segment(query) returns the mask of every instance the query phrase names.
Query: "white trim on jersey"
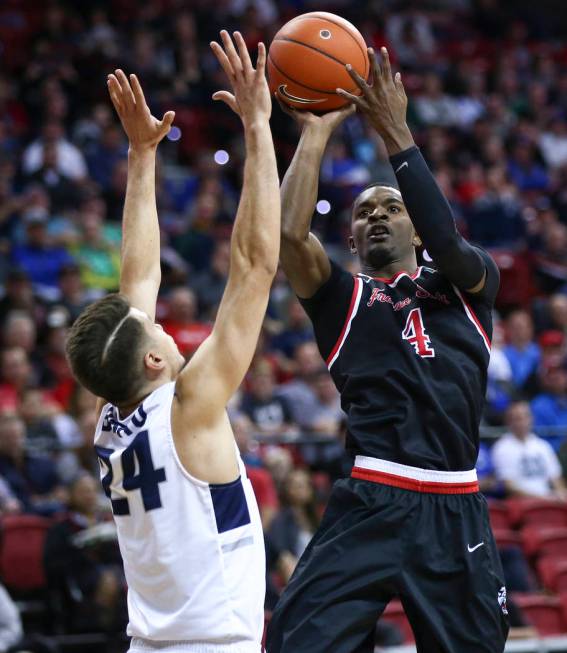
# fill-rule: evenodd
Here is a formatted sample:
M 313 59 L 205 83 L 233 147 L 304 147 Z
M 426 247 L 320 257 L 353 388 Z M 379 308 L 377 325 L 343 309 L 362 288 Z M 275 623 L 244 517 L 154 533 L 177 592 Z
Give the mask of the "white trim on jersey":
M 490 354 L 491 350 L 491 345 L 490 341 L 479 320 L 476 315 L 472 309 L 466 301 L 457 287 L 453 283 L 452 285 L 454 290 L 461 302 L 468 318 L 472 322 L 483 341 L 489 354 Z
M 477 473 L 475 469 L 464 471 L 442 471 L 418 468 L 372 457 L 357 455 L 355 458 L 355 467 L 394 475 L 419 481 L 451 484 L 458 483 L 469 483 L 477 481 Z
M 354 287 L 348 314 L 343 327 L 343 330 L 327 361 L 328 368 L 330 369 L 338 357 L 343 346 L 349 334 L 352 321 L 356 315 L 359 307 L 362 293 L 363 283 L 360 278 L 355 278 L 354 280 L 355 286 Z

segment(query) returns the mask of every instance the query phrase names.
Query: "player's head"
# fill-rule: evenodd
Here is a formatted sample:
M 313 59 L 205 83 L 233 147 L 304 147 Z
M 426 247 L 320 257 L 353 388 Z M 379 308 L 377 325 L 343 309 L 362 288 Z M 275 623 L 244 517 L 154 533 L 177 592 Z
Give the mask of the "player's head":
M 157 385 L 173 380 L 183 366 L 185 361 L 172 338 L 164 332 L 161 326 L 153 322 L 145 313 L 130 306 L 126 298 L 117 294 L 111 294 L 91 305 L 83 312 L 71 328 L 66 349 L 67 356 L 74 374 L 81 384 L 94 394 L 116 405 L 127 405 L 143 398 Z
M 353 205 L 351 219 L 351 235 L 349 242 L 352 253 L 357 253 L 361 261 L 374 269 L 378 269 L 408 256 L 416 246 L 421 244 L 402 199 L 400 190 L 386 183 L 376 183 L 368 186 L 358 195 Z

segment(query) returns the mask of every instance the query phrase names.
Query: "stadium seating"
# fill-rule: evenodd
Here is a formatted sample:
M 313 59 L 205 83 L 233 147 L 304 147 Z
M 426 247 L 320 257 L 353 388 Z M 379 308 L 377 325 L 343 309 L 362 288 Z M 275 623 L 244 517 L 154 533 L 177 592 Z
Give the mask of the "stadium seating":
M 493 527 L 493 532 L 496 543 L 499 548 L 504 548 L 510 546 L 521 546 L 521 539 L 520 535 L 516 532 L 510 529 L 500 529 L 502 528 L 494 529 Z
M 563 593 L 567 594 L 567 549 L 562 556 L 547 556 L 540 559 L 537 564 L 538 576 L 545 588 L 557 593 Z
M 507 503 L 503 501 L 497 501 L 496 500 L 488 502 L 490 521 L 492 529 L 503 530 L 509 529 L 511 525 L 509 510 Z
M 535 524 L 539 527 L 549 526 L 552 527 L 567 527 L 567 506 L 565 503 L 546 499 L 509 499 L 505 504 L 508 510 L 509 523 L 513 525 L 524 526 Z
M 534 558 L 545 556 L 563 556 L 567 551 L 567 528 L 555 528 L 548 526 L 541 527 L 534 524 L 523 529 L 521 535 L 525 554 L 529 557 Z
M 43 561 L 43 554 L 45 538 L 51 523 L 49 519 L 32 515 L 5 516 L 1 523 L 0 576 L 5 586 L 16 596 L 25 596 L 44 589 L 46 584 Z
M 521 610 L 530 624 L 537 630 L 540 635 L 544 636 L 560 634 L 565 631 L 565 627 L 562 602 L 557 596 L 549 596 L 538 594 L 513 594 L 514 601 Z

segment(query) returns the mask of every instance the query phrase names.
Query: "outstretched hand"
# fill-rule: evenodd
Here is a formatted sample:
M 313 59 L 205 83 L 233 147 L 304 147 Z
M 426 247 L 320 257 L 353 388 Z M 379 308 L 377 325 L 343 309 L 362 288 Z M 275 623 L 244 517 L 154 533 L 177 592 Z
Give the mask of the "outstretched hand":
M 346 68 L 350 76 L 360 89 L 362 94 L 358 96 L 339 88 L 337 93 L 351 102 L 362 113 L 368 118 L 372 125 L 384 140 L 390 154 L 411 147 L 414 143 L 406 123 L 407 98 L 399 72 L 393 77 L 387 48 L 383 47 L 381 51 L 381 59 L 379 63 L 373 48 L 367 49 L 372 66 L 373 77 L 372 85 L 362 78 L 348 63 Z
M 213 94 L 213 99 L 225 102 L 234 112 L 238 114 L 245 126 L 251 124 L 258 119 L 269 119 L 271 112 L 271 98 L 265 75 L 266 49 L 264 43 L 259 43 L 256 69 L 254 69 L 247 47 L 240 32 L 234 32 L 233 36 L 236 46 L 227 31 L 223 30 L 221 34 L 222 46 L 213 40 L 210 45 L 220 64 L 229 79 L 233 92 L 219 91 Z
M 125 131 L 127 135 L 132 148 L 155 148 L 169 131 L 173 122 L 175 115 L 173 111 L 166 112 L 160 121 L 152 115 L 147 104 L 140 84 L 136 75 L 132 74 L 128 78 L 122 70 L 117 69 L 114 74 L 108 75 L 107 83 L 111 99 Z
M 348 117 L 357 111 L 355 104 L 348 104 L 341 108 L 324 114 L 318 115 L 308 111 L 298 110 L 287 105 L 280 99 L 276 92 L 274 96 L 283 112 L 291 117 L 303 128 L 319 129 L 331 133 Z

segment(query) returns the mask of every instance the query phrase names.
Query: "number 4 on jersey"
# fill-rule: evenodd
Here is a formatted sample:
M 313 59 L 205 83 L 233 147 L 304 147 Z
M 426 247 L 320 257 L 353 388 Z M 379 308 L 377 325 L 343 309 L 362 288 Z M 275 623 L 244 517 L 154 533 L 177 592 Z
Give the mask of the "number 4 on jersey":
M 415 308 L 410 311 L 402 334 L 402 338 L 410 343 L 414 347 L 416 354 L 422 357 L 435 357 L 435 350 L 430 346 L 430 339 L 425 330 L 420 308 Z

